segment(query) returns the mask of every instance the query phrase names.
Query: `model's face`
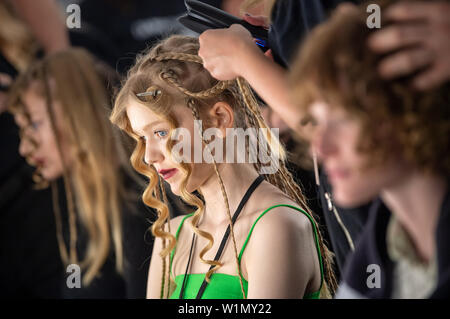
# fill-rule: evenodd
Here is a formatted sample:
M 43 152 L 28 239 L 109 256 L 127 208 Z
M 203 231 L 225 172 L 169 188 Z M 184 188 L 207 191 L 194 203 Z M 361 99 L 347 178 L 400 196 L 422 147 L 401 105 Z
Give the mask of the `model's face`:
M 362 132 L 359 122 L 338 106 L 333 108 L 323 102 L 316 102 L 311 107 L 310 111 L 316 126 L 311 143 L 313 151 L 317 154 L 325 169 L 329 180 L 333 188 L 333 197 L 337 204 L 344 207 L 352 207 L 364 204 L 379 195 L 383 188 L 389 187 L 400 181 L 406 173 L 407 167 L 395 154 L 382 165 L 367 168 L 366 164 L 368 159 L 367 155 L 357 151 L 357 143 Z M 391 143 L 387 139 L 385 143 Z
M 32 89 L 28 89 L 22 97 L 26 110 L 30 117 L 30 123 L 24 116 L 19 114 L 15 116 L 16 122 L 23 131 L 19 151 L 22 156 L 30 158 L 32 164 L 40 168 L 42 174 L 45 179 L 50 181 L 60 177 L 63 173 L 63 160 L 60 155 L 54 130 L 53 129 L 47 109 L 46 101 Z M 70 164 L 69 148 L 63 133 L 62 120 L 58 103 L 53 102 L 57 130 L 60 138 L 64 161 L 66 165 Z M 32 144 L 31 140 L 36 142 Z
M 170 126 L 169 122 L 149 108 L 136 101 L 130 101 L 127 107 L 126 112 L 132 128 L 135 133 L 140 136 L 145 145 L 145 162 L 149 165 L 153 165 L 161 177 L 168 182 L 173 193 L 177 195 L 181 195 L 181 182 L 184 177 L 183 172 L 179 163 L 175 161 L 167 150 L 166 146 L 170 138 L 169 136 Z M 200 188 L 214 173 L 213 165 L 204 163 L 193 163 L 192 158 L 180 152 L 184 162 L 191 166 L 192 171 L 186 187 L 188 192 L 192 192 Z M 173 115 L 178 124 L 179 128 L 187 129 L 191 138 L 190 144 L 191 148 L 191 154 L 195 154 L 195 149 L 199 148 L 203 150 L 201 143 L 194 143 L 194 134 L 198 134 L 198 129 L 194 127 L 194 120 L 191 110 L 185 106 L 180 105 L 172 107 Z M 178 143 L 179 139 L 173 142 Z

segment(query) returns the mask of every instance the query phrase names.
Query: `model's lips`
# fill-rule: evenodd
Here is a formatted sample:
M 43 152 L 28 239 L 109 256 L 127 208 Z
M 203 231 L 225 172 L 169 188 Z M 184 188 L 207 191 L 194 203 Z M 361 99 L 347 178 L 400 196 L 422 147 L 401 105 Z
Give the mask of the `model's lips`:
M 45 163 L 45 160 L 41 158 L 32 158 L 32 162 L 33 162 L 35 166 L 43 167 Z
M 157 172 L 166 180 L 170 178 L 176 174 L 178 170 L 177 168 L 172 168 L 174 169 L 162 169 Z

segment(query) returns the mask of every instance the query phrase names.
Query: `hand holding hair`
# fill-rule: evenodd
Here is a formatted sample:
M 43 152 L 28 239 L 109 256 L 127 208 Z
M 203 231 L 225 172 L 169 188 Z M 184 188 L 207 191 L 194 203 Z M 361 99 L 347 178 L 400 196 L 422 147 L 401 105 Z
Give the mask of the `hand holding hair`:
M 219 80 L 232 80 L 243 75 L 242 72 L 247 68 L 242 64 L 251 57 L 255 55 L 262 55 L 262 52 L 257 48 L 249 31 L 240 25 L 233 25 L 226 29 L 222 29 L 208 30 L 201 34 L 199 38 L 200 46 L 199 55 L 203 60 L 203 65 L 211 74 L 215 78 Z
M 387 9 L 384 14 L 386 19 L 395 23 L 374 33 L 368 40 L 369 46 L 376 52 L 382 54 L 388 53 L 387 57 L 383 59 L 379 65 L 379 72 L 387 80 L 409 75 L 415 72 L 420 71 L 414 78 L 412 83 L 417 89 L 424 90 L 437 86 L 450 79 L 450 3 L 446 1 L 419 1 L 417 2 L 400 2 Z

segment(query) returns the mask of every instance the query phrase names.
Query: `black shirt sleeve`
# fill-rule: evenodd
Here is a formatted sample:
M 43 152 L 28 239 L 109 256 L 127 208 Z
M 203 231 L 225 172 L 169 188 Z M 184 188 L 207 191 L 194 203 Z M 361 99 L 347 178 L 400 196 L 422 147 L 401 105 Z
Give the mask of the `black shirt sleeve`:
M 324 11 L 320 1 L 288 0 L 278 0 L 273 9 L 271 18 L 272 22 L 269 32 L 269 44 L 276 62 L 286 68 L 297 49 L 297 48 L 305 36 L 310 30 L 324 19 Z
M 269 44 L 276 62 L 284 67 L 288 66 L 306 35 L 316 26 L 320 23 L 325 20 L 330 11 L 343 2 L 359 3 L 359 0 L 277 0 L 273 9 L 271 19 L 272 23 L 269 32 Z

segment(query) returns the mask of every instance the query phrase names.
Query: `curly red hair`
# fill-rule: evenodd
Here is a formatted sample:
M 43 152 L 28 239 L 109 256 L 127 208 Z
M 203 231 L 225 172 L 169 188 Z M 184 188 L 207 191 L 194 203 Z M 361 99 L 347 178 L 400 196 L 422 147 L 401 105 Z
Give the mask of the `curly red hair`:
M 352 10 L 337 10 L 330 20 L 314 30 L 303 46 L 291 72 L 291 80 L 293 96 L 306 115 L 309 107 L 315 100 L 323 101 L 334 107 L 340 107 L 357 119 L 361 126 L 361 134 L 359 138 L 358 150 L 366 154 L 368 159 L 368 165 L 377 165 L 385 161 L 391 154 L 393 144 L 397 148 L 403 158 L 420 170 L 450 177 L 450 82 L 445 83 L 438 87 L 425 91 L 418 91 L 411 87 L 411 76 L 388 81 L 381 78 L 377 69 L 378 62 L 382 57 L 371 51 L 367 45 L 368 36 L 377 29 L 369 29 L 366 24 L 366 5 L 362 5 Z M 382 10 L 398 1 L 377 1 Z M 386 144 L 386 138 L 393 142 Z

